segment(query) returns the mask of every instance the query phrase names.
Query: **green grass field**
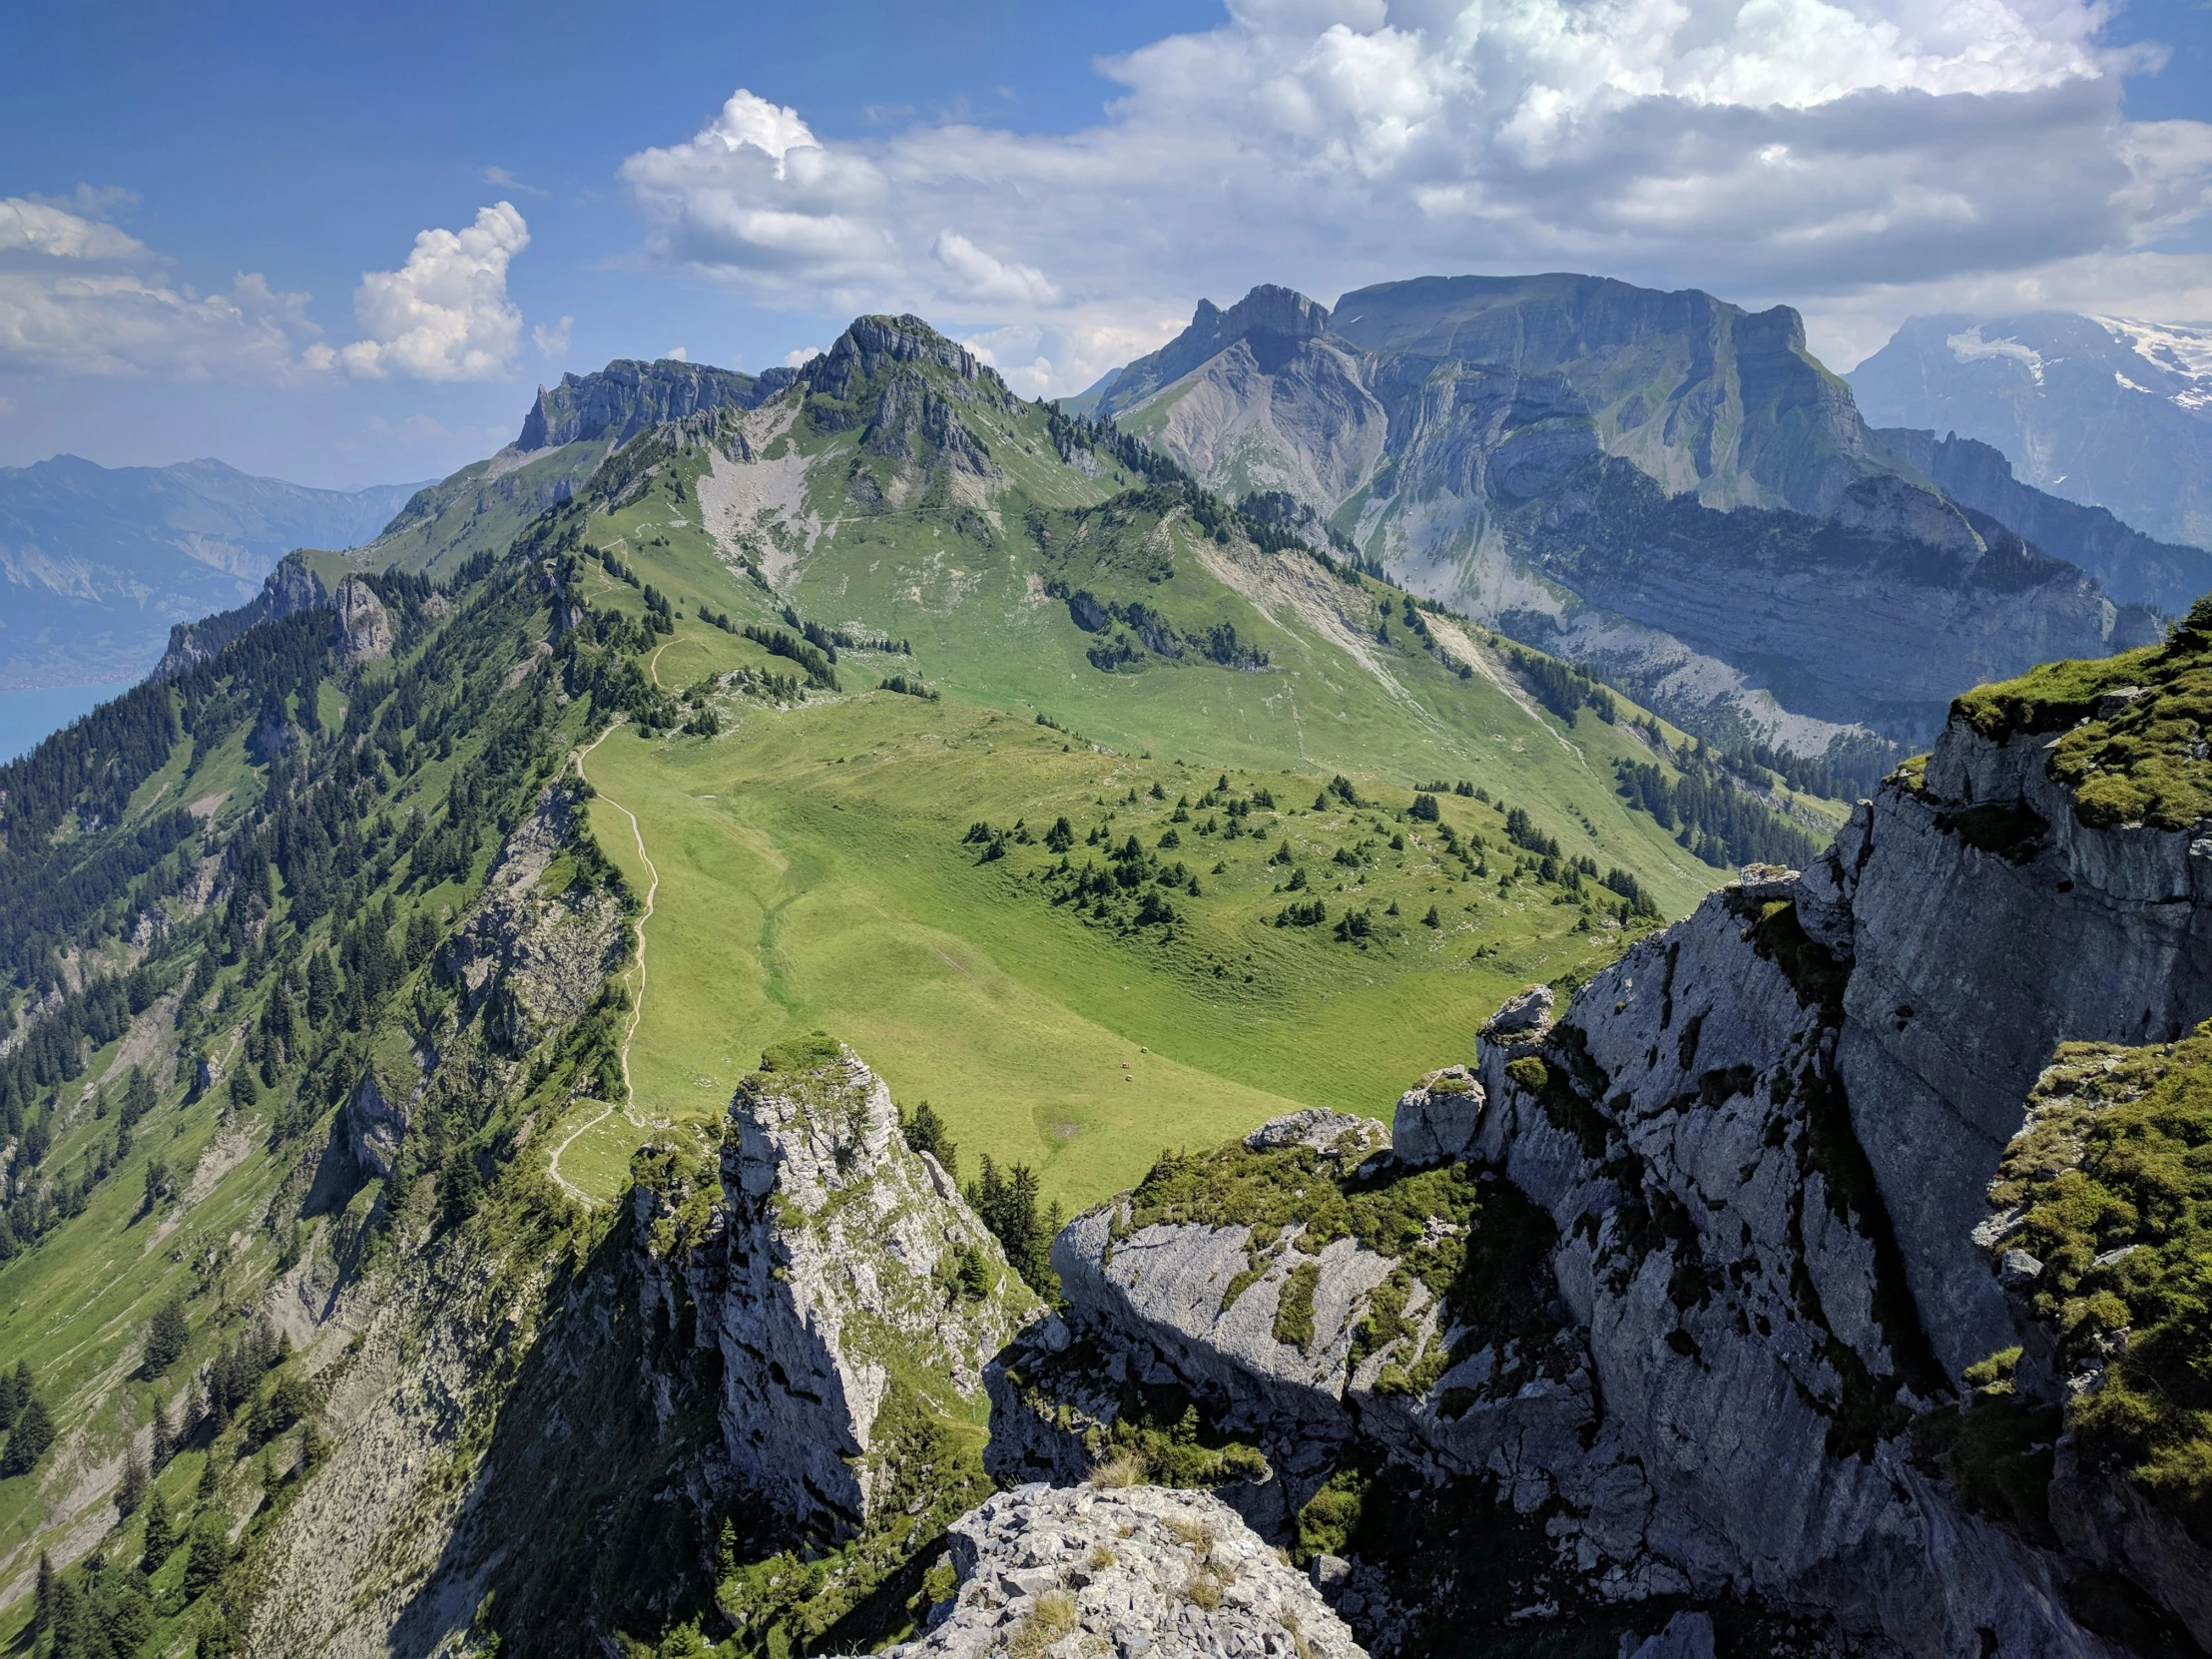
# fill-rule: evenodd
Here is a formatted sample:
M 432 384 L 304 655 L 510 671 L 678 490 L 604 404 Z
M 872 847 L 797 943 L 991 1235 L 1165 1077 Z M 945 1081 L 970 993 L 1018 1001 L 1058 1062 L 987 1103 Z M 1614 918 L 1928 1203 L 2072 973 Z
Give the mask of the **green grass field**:
M 1462 677 L 1414 640 L 1382 587 L 1316 576 L 1302 554 L 1236 567 L 1179 520 L 1051 565 L 1050 532 L 1023 541 L 1008 503 L 997 531 L 945 507 L 853 513 L 841 481 L 862 464 L 850 435 L 809 439 L 808 508 L 825 528 L 766 593 L 707 532 L 697 498 L 712 458 L 679 449 L 657 480 L 587 526 L 587 539 L 673 600 L 682 619 L 652 666 L 666 689 L 704 688 L 732 669 L 790 673 L 794 665 L 697 618 L 703 607 L 777 627 L 787 594 L 806 620 L 911 642 L 912 654 L 840 652 L 841 692 L 787 709 L 717 693 L 726 729 L 714 739 L 613 734 L 589 758 L 598 836 L 641 894 L 659 877 L 631 1062 L 637 1107 L 604 1117 L 562 1151 L 559 1175 L 601 1200 L 627 1179 L 622 1154 L 658 1121 L 717 1116 L 766 1043 L 819 1027 L 851 1043 L 908 1103 L 926 1097 L 947 1116 L 967 1156 L 1028 1163 L 1070 1208 L 1134 1182 L 1164 1145 L 1215 1143 L 1279 1112 L 1317 1104 L 1382 1116 L 1418 1073 L 1467 1055 L 1480 1019 L 1522 984 L 1590 970 L 1620 945 L 1619 932 L 1575 930 L 1585 913 L 1552 890 L 1449 880 L 1430 844 L 1385 850 L 1415 784 L 1462 777 L 1528 812 L 1566 852 L 1633 870 L 1670 916 L 1684 913 L 1719 876 L 1613 794 L 1613 761 L 1649 756 L 1631 731 L 1585 716 L 1570 727 L 1535 706 L 1481 630 L 1451 630 L 1452 652 L 1481 670 Z M 1203 885 L 1170 943 L 1157 927 L 1124 934 L 1049 901 L 1036 875 L 1052 858 L 1033 846 L 986 866 L 960 836 L 977 820 L 1041 830 L 1064 814 L 1080 839 L 1106 819 L 1153 848 L 1178 798 L 1196 799 L 1227 772 L 1235 792 L 1272 791 L 1269 841 L 1185 839 L 1180 856 Z M 1046 568 L 1174 610 L 1188 633 L 1223 619 L 1270 658 L 1265 672 L 1238 672 L 1191 658 L 1102 673 L 1085 654 L 1095 642 L 1043 588 Z M 1017 419 L 992 445 L 1009 478 L 1050 522 L 1110 492 L 1057 464 Z M 1363 948 L 1319 928 L 1275 927 L 1288 868 L 1265 863 L 1288 834 L 1331 916 L 1364 907 L 1381 929 Z M 642 589 L 586 562 L 582 590 L 593 606 L 640 612 Z M 1445 818 L 1501 848 L 1501 808 L 1447 796 Z M 1313 813 L 1315 793 L 1340 771 L 1382 811 Z M 870 690 L 890 673 L 917 675 L 943 694 L 937 703 Z M 1365 839 L 1378 860 L 1347 871 L 1333 850 Z
M 1501 898 L 1492 882 L 1450 879 L 1418 824 L 1404 854 L 1386 850 L 1409 791 L 1368 812 L 1311 810 L 1324 776 L 1232 771 L 1233 791 L 1270 790 L 1283 811 L 1254 814 L 1269 839 L 1203 837 L 1187 823 L 1175 856 L 1191 866 L 1205 896 L 1177 898 L 1185 923 L 1120 932 L 1049 901 L 1036 874 L 1056 861 L 1039 845 L 986 864 L 961 837 L 971 823 L 1101 826 L 1153 847 L 1180 797 L 1197 798 L 1219 781 L 1219 768 L 1093 752 L 1029 721 L 962 706 L 873 692 L 779 712 L 740 702 L 733 730 L 714 740 L 612 734 L 589 758 L 597 835 L 641 894 L 649 884 L 624 808 L 636 815 L 659 881 L 647 934 L 646 995 L 630 1058 L 642 1118 L 716 1117 L 763 1046 L 795 1031 L 832 1030 L 878 1067 L 903 1103 L 927 1098 L 947 1116 L 965 1152 L 1032 1164 L 1064 1203 L 1088 1204 L 1133 1181 L 1164 1145 L 1215 1143 L 1275 1114 L 1317 1104 L 1382 1116 L 1417 1073 L 1468 1055 L 1473 1027 L 1511 990 L 1607 959 L 1619 934 L 1574 931 L 1585 912 L 1528 883 Z M 1266 862 L 1287 841 L 1333 915 L 1357 905 L 1375 915 L 1380 933 L 1364 946 L 1336 941 L 1327 927 L 1275 927 L 1290 867 Z M 643 1130 L 610 1116 L 564 1156 L 563 1177 L 604 1197 L 623 1177 L 609 1145 Z M 1502 848 L 1493 808 L 1449 798 L 1444 817 Z M 1333 850 L 1371 841 L 1378 861 L 1354 871 L 1332 863 Z

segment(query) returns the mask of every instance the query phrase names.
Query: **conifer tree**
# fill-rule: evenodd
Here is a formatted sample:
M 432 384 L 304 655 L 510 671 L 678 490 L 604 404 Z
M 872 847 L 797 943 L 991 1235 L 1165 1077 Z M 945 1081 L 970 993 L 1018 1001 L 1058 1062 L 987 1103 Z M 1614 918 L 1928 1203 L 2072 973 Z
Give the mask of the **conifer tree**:
M 31 1627 L 34 1631 L 42 1630 L 52 1623 L 54 1615 L 57 1578 L 48 1552 L 42 1550 L 38 1564 L 33 1613 Z
M 145 1497 L 148 1483 L 148 1471 L 144 1461 L 134 1446 L 127 1453 L 115 1499 L 116 1508 L 120 1517 L 126 1520 L 139 1508 Z
M 157 1486 L 151 1491 L 146 1506 L 145 1541 L 141 1570 L 150 1576 L 159 1570 L 173 1552 L 178 1540 L 175 1525 L 166 1500 Z
M 184 1355 L 189 1342 L 189 1324 L 181 1296 L 172 1296 L 156 1310 L 149 1324 L 145 1341 L 142 1374 L 149 1379 L 160 1378 Z
M 10 1434 L 4 1459 L 0 1459 L 0 1477 L 14 1476 L 31 1470 L 52 1444 L 56 1434 L 51 1418 L 42 1400 L 34 1392 L 25 1404 Z
M 166 1403 L 157 1396 L 155 1403 L 152 1425 L 152 1468 L 157 1472 L 171 1460 L 177 1448 L 176 1432 L 169 1417 Z

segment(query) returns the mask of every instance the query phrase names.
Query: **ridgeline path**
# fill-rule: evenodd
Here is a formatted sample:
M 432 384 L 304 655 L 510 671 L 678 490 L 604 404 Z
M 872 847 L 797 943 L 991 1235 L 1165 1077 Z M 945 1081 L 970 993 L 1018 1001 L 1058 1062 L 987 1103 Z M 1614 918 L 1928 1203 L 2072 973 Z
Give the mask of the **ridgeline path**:
M 658 870 L 647 850 L 636 815 L 613 798 L 600 794 L 600 798 L 630 821 L 637 851 L 649 877 L 643 910 L 634 925 L 637 959 L 637 987 L 626 1032 L 619 1051 L 623 1084 L 622 1112 L 634 1126 L 646 1127 L 637 1110 L 630 1063 L 631 1046 L 641 1020 L 647 985 L 647 946 L 646 923 L 653 917 L 658 887 Z M 601 1123 L 616 1109 L 616 1103 L 608 1102 L 595 1114 L 571 1130 L 551 1152 L 548 1171 L 555 1183 L 571 1196 L 590 1206 L 595 1200 L 566 1179 L 559 1168 L 562 1155 L 576 1139 Z M 590 745 L 571 754 L 580 779 L 589 782 L 584 765 L 590 753 L 622 724 L 619 720 Z M 651 664 L 657 687 L 657 650 Z

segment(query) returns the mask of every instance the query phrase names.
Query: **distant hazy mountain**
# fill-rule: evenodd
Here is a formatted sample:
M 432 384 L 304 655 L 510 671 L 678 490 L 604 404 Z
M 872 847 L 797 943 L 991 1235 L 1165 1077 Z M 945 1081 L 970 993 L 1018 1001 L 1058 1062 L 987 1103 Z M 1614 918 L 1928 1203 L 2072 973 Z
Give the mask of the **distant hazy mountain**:
M 1183 335 L 1122 369 L 1099 396 L 1099 409 L 1232 494 L 1286 494 L 1409 584 L 1600 670 L 1709 733 L 1741 731 L 1817 749 L 1835 723 L 1861 722 L 1920 737 L 1937 725 L 1954 687 L 2062 656 L 2098 655 L 2155 632 L 2148 614 L 2116 603 L 2078 566 L 2047 555 L 1991 510 L 1955 501 L 1863 420 L 1850 387 L 1809 354 L 1799 314 L 1784 306 L 1754 314 L 1700 291 L 1661 292 L 1589 276 L 1426 278 L 1356 290 L 1330 310 L 1289 289 L 1264 285 L 1227 310 L 1203 302 Z M 2111 567 L 2156 544 L 2122 535 L 2099 542 Z
M 1992 445 L 1953 433 L 1939 439 L 1933 431 L 1886 427 L 1874 433 L 1893 453 L 1920 471 L 1961 507 L 1999 521 L 2045 553 L 2077 564 L 2094 577 L 2113 600 L 2143 602 L 2175 615 L 2184 614 L 2197 597 L 2212 591 L 2212 551 L 2189 544 L 2162 542 L 2127 525 L 2106 508 L 2081 504 L 2019 482 L 2007 457 Z
M 2162 539 L 2212 548 L 2212 325 L 2161 324 L 2064 312 L 2040 312 L 1990 318 L 1948 315 L 1915 317 L 1848 377 L 1869 419 L 1884 425 L 1923 428 L 1978 439 L 2004 452 L 2020 480 L 2071 500 L 2107 508 L 2127 523 Z
M 135 679 L 159 660 L 173 624 L 230 609 L 252 598 L 284 553 L 298 547 L 347 548 L 374 536 L 417 486 L 390 485 L 342 493 L 248 475 L 211 458 L 160 468 L 109 468 L 66 454 L 34 465 L 0 471 L 0 689 L 108 684 Z

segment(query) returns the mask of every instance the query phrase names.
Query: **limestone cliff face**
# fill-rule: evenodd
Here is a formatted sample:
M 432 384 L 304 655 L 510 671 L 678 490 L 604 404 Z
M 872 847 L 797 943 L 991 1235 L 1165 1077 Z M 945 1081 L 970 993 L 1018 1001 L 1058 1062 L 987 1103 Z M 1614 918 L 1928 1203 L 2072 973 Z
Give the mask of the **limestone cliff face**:
M 587 375 L 565 374 L 554 388 L 540 387 L 514 447 L 529 452 L 604 436 L 618 444 L 653 426 L 723 407 L 751 408 L 789 380 L 788 372 L 772 378 L 667 358 L 649 362 L 620 358 Z
M 380 660 L 389 656 L 395 637 L 388 612 L 369 585 L 357 575 L 348 575 L 340 581 L 332 602 L 335 615 L 335 641 L 340 658 L 349 662 Z
M 1806 926 L 1851 963 L 1837 1061 L 1856 1129 L 1882 1185 L 1925 1325 L 1952 1373 L 2013 1340 L 2000 1298 L 1960 1219 L 1976 1216 L 2003 1147 L 2020 1126 L 2024 1100 L 2057 1041 L 2144 1043 L 2172 1040 L 2212 1011 L 2212 843 L 2193 830 L 2083 826 L 2070 790 L 2047 775 L 2056 733 L 2022 733 L 1994 743 L 1959 716 L 1944 731 L 1918 785 L 1895 781 L 1860 808 L 1829 853 L 1804 876 Z
M 2086 1567 L 2123 1574 L 2185 1624 L 2203 1619 L 2192 1544 L 2128 1482 L 2090 1471 L 2061 1443 L 2047 1530 L 1978 1512 L 1934 1440 L 1973 1367 L 2021 1340 L 1977 1231 L 1989 1185 L 2055 1043 L 2171 1043 L 2212 1010 L 2212 837 L 2177 805 L 2142 808 L 2150 824 L 2113 823 L 2052 772 L 2054 751 L 2081 718 L 2172 742 L 2173 691 L 2126 687 L 2005 722 L 1987 711 L 2037 694 L 1997 687 L 1995 705 L 1962 703 L 1932 758 L 1891 780 L 1809 871 L 1754 870 L 1602 972 L 1561 1009 L 1532 991 L 1484 1030 L 1479 1065 L 1429 1074 L 1401 1101 L 1391 1152 L 1312 1157 L 1290 1176 L 1318 1218 L 1342 1195 L 1353 1219 L 1313 1246 L 1267 1208 L 1285 1177 L 1221 1154 L 1210 1209 L 1164 1164 L 1133 1194 L 1070 1225 L 1055 1254 L 1072 1302 L 1072 1343 L 1016 1360 L 1028 1389 L 1001 1395 L 1009 1445 L 1039 1471 L 1052 1461 L 1050 1393 L 1069 1402 L 1061 1427 L 1109 1417 L 1111 1382 L 1182 1387 L 1267 1453 L 1295 1513 L 1345 1468 L 1404 1467 L 1434 1491 L 1494 1495 L 1507 1513 L 1540 1519 L 1544 1542 L 1511 1597 L 1558 1608 L 1666 1595 L 1745 1600 L 1817 1622 L 1833 1644 L 1919 1654 L 2097 1654 L 2106 1644 L 2077 1620 L 2069 1586 Z M 1358 1628 L 1378 1648 L 1432 1646 L 1438 1621 L 1499 1616 L 1426 1580 L 1371 1534 L 1364 1563 L 1395 1610 Z M 1503 1317 L 1511 1280 L 1492 1276 L 1472 1299 L 1426 1250 L 1455 1230 L 1499 1260 L 1535 1247 L 1538 1287 L 1519 1318 Z M 1429 1233 L 1390 1235 L 1362 1208 L 1426 1210 Z M 2190 670 L 2178 646 L 2132 670 L 2167 681 Z M 1244 1154 L 1279 1157 L 1284 1131 L 1254 1137 Z M 1474 1183 L 1475 1209 L 1451 1201 L 1444 1176 Z
M 169 680 L 213 656 L 257 624 L 289 616 L 330 603 L 327 591 L 298 554 L 287 554 L 268 577 L 261 593 L 242 607 L 194 622 L 173 625 L 167 649 L 150 676 L 156 683 Z
M 886 1085 L 854 1057 L 832 1051 L 750 1077 L 734 1100 L 721 1154 L 720 1191 L 690 1196 L 640 1188 L 637 1219 L 662 1265 L 649 1279 L 648 1299 L 695 1328 L 698 1344 L 720 1351 L 725 1382 L 719 1412 L 724 1449 L 739 1485 L 800 1524 L 833 1535 L 862 1525 L 896 1470 L 898 1424 L 920 1409 L 941 1416 L 981 1416 L 984 1365 L 1043 1310 L 941 1168 L 905 1146 Z

